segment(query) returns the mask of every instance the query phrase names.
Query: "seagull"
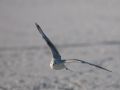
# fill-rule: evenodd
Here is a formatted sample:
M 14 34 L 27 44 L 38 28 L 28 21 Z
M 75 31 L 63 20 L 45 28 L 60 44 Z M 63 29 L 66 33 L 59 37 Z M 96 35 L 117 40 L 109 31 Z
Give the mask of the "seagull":
M 61 56 L 59 52 L 55 46 L 45 34 L 41 28 L 36 22 L 35 24 L 37 28 L 37 29 L 42 36 L 42 37 L 45 41 L 51 50 L 52 54 L 52 56 L 53 56 L 51 61 L 50 64 L 51 69 L 58 70 L 65 69 L 71 71 L 72 71 L 72 70 L 66 67 L 65 63 L 70 63 L 78 61 L 76 62 L 82 62 L 80 63 L 87 64 L 98 68 L 111 72 L 113 72 L 109 70 L 98 65 L 93 64 L 83 60 L 75 59 L 61 59 Z

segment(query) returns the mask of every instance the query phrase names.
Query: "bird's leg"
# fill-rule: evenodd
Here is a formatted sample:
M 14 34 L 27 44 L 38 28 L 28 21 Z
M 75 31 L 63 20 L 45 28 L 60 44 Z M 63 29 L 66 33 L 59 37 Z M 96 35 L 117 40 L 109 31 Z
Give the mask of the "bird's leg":
M 65 69 L 70 71 L 73 72 L 72 70 L 66 67 L 65 68 Z

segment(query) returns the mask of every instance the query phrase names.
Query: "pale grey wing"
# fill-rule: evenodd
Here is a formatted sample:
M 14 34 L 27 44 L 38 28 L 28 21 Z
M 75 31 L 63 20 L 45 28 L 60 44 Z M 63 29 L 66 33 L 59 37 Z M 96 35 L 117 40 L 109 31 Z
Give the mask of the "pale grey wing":
M 58 51 L 54 45 L 50 40 L 44 33 L 41 28 L 36 22 L 35 24 L 38 30 L 46 42 L 50 48 L 52 52 L 53 57 L 56 59 L 61 59 L 61 57 Z
M 111 72 L 113 72 L 109 70 L 98 65 L 93 64 L 82 60 L 76 59 L 67 59 L 69 60 L 65 60 L 65 62 L 70 62 L 79 61 L 84 64 L 88 64 L 92 66 L 94 66 L 101 69 Z

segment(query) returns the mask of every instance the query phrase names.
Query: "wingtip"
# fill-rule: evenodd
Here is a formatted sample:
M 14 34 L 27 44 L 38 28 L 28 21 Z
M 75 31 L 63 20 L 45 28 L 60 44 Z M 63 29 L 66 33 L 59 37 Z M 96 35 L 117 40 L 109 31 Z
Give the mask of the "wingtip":
M 107 71 L 111 72 L 113 71 L 109 70 Z
M 39 28 L 40 26 L 35 22 L 36 27 Z

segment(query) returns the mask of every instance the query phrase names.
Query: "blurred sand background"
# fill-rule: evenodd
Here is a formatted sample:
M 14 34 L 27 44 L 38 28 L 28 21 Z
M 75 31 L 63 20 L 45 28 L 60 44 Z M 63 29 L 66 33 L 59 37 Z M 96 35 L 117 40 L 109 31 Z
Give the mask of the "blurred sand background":
M 120 90 L 120 0 L 0 0 L 0 90 Z M 100 65 L 113 71 L 113 73 L 111 73 L 92 67 L 88 65 L 84 65 L 80 63 L 75 63 L 71 65 L 66 65 L 70 68 L 76 72 L 71 72 L 64 70 L 57 71 L 49 69 L 49 63 L 51 59 L 51 54 L 49 49 L 44 41 L 41 37 L 33 23 L 37 22 L 48 36 L 55 44 L 59 50 L 63 58 L 76 58 L 86 60 L 93 63 Z

